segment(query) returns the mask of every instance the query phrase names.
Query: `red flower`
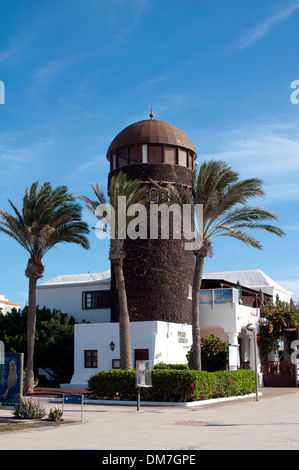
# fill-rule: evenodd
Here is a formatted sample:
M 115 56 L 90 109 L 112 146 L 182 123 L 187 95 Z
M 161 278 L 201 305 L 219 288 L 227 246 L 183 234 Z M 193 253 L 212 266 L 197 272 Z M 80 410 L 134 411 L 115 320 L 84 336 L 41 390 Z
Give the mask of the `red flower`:
M 194 395 L 195 394 L 191 393 L 191 397 L 194 397 Z
M 191 387 L 194 387 L 194 384 L 192 382 Z
M 232 379 L 231 383 L 233 384 L 234 382 Z
M 211 387 L 210 389 L 209 387 L 209 392 L 212 391 Z

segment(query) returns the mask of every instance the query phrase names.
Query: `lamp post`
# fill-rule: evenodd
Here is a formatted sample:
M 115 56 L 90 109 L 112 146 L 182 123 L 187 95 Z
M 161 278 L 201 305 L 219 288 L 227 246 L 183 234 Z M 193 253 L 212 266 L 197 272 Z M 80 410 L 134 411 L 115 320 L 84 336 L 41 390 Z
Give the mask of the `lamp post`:
M 258 379 L 257 360 L 257 340 L 256 329 L 256 325 L 252 324 L 248 324 L 246 327 L 247 331 L 253 333 L 254 339 L 254 351 L 255 369 L 255 373 L 256 391 L 256 401 L 258 401 Z

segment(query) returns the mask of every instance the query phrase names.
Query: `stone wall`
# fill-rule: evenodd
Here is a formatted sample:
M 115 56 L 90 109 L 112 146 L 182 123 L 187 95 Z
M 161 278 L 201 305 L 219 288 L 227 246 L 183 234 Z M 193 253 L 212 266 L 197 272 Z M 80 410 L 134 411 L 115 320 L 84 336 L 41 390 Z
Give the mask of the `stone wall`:
M 194 256 L 192 252 L 184 249 L 185 243 L 184 239 L 176 240 L 171 239 L 145 240 L 131 240 L 127 239 L 125 243 L 126 257 L 124 261 L 124 269 L 130 321 L 160 321 L 191 324 L 191 301 L 188 297 L 193 278 L 194 262 Z M 186 168 L 175 165 L 159 164 L 138 164 L 124 167 L 120 170 L 126 172 L 128 178 L 146 181 L 169 182 L 180 184 L 185 192 L 186 201 L 192 202 L 191 185 L 193 172 Z M 111 312 L 111 322 L 118 322 L 118 298 L 115 286 L 115 280 L 113 266 L 111 266 L 111 295 L 112 299 Z M 119 169 L 110 173 L 109 178 L 113 175 L 119 173 Z

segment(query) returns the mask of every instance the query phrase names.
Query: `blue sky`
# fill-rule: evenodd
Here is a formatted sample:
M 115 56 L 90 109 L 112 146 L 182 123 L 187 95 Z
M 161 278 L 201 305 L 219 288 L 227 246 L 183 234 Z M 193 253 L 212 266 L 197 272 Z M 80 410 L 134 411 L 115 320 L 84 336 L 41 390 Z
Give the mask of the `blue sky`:
M 64 184 L 75 194 L 92 195 L 90 184 L 97 183 L 106 190 L 109 167 L 105 153 L 115 135 L 131 123 L 148 118 L 152 103 L 155 118 L 171 123 L 184 131 L 196 146 L 199 164 L 209 158 L 224 160 L 240 173 L 240 178 L 255 177 L 263 178 L 266 195 L 258 204 L 275 212 L 279 217 L 279 225 L 288 234 L 283 239 L 261 233 L 255 233 L 264 246 L 262 251 L 247 247 L 232 239 L 217 239 L 214 243 L 214 257 L 206 262 L 205 271 L 260 269 L 291 291 L 299 298 L 299 254 L 298 246 L 299 224 L 299 105 L 291 103 L 291 81 L 299 80 L 298 47 L 299 1 L 273 0 L 183 0 L 54 0 L 50 2 L 31 0 L 1 0 L 0 31 L 0 80 L 5 84 L 5 104 L 0 104 L 0 208 L 9 210 L 8 197 L 20 208 L 25 188 L 35 181 L 48 181 L 54 186 Z M 46 255 L 43 282 L 59 275 L 103 271 L 109 269 L 107 241 L 100 241 L 91 233 L 91 248 L 88 252 L 78 247 L 60 245 Z M 24 274 L 27 262 L 27 253 L 4 235 L 0 235 L 1 280 L 0 293 L 11 301 L 24 305 L 27 299 L 28 282 Z M 95 222 L 85 210 L 84 216 L 91 225 Z

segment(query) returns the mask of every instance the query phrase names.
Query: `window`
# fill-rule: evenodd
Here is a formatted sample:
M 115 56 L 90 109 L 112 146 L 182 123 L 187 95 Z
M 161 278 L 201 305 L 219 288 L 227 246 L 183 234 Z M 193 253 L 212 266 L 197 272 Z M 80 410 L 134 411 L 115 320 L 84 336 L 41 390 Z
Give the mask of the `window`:
M 84 367 L 87 368 L 97 368 L 98 366 L 98 351 L 96 350 L 85 350 L 84 353 Z
M 176 148 L 172 147 L 166 147 L 165 145 L 164 150 L 164 162 L 170 164 L 176 164 Z
M 128 164 L 128 152 L 126 148 L 119 151 L 118 152 L 118 167 L 120 167 L 124 166 Z
M 100 290 L 96 291 L 84 292 L 82 294 L 82 308 L 85 309 L 101 309 L 110 308 L 111 304 L 110 299 L 110 290 Z
M 179 149 L 178 152 L 178 164 L 182 166 L 187 166 L 187 151 L 185 150 Z
M 141 146 L 135 146 L 129 148 L 129 158 L 130 164 L 139 163 L 143 162 L 142 161 L 142 151 Z
M 193 153 L 189 151 L 188 154 L 188 168 L 193 169 Z
M 112 368 L 115 369 L 120 369 L 120 359 L 112 359 Z
M 117 165 L 116 164 L 116 153 L 113 153 L 112 157 L 111 155 L 112 170 L 116 169 Z
M 162 146 L 154 145 L 150 145 L 148 148 L 148 162 L 151 163 L 162 163 Z

